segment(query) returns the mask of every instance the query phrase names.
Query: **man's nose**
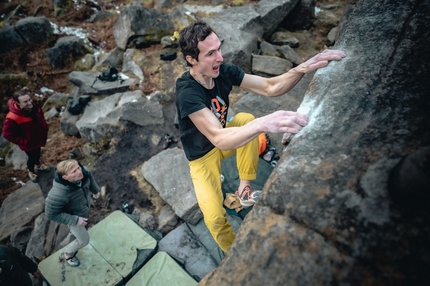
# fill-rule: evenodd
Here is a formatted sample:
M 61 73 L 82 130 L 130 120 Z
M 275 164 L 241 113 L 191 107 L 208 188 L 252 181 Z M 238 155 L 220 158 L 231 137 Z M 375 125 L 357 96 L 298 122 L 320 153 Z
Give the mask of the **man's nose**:
M 220 51 L 218 51 L 216 56 L 216 60 L 222 62 L 223 60 L 222 52 Z

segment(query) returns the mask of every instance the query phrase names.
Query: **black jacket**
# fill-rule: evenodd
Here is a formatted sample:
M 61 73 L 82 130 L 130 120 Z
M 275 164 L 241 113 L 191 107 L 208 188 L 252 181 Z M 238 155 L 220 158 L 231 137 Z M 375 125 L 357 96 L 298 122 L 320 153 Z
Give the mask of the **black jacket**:
M 34 273 L 38 268 L 37 264 L 21 252 L 21 251 L 14 247 L 5 245 L 0 245 L 0 286 L 32 286 L 32 282 L 30 277 L 28 273 Z

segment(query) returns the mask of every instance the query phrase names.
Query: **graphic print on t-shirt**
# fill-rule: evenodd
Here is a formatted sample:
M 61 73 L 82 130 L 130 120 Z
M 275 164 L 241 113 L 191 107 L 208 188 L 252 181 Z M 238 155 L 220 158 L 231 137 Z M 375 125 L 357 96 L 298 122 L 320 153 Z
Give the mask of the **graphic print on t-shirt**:
M 224 101 L 218 96 L 215 96 L 217 97 L 211 99 L 211 110 L 218 119 L 223 127 L 227 126 L 226 125 L 227 109 L 227 107 Z

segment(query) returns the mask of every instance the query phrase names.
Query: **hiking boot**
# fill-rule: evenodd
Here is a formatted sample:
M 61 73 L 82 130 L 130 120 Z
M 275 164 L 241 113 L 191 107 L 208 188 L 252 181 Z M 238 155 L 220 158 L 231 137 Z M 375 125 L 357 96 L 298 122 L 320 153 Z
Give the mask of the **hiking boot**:
M 49 172 L 50 172 L 51 168 L 43 164 L 39 165 L 36 165 L 35 168 L 36 171 Z
M 245 186 L 241 192 L 239 194 L 239 190 L 238 190 L 234 193 L 239 197 L 241 205 L 246 208 L 246 207 L 250 207 L 254 205 L 258 199 L 262 192 L 263 191 L 257 190 L 251 190 L 251 187 L 249 186 Z
M 30 179 L 33 183 L 37 183 L 38 181 L 38 175 L 30 171 L 29 170 L 29 175 Z
M 66 258 L 65 254 L 64 252 L 60 254 L 60 256 L 59 261 L 62 262 L 65 260 L 71 267 L 78 267 L 80 265 L 80 261 L 79 260 L 75 255 L 71 257 Z

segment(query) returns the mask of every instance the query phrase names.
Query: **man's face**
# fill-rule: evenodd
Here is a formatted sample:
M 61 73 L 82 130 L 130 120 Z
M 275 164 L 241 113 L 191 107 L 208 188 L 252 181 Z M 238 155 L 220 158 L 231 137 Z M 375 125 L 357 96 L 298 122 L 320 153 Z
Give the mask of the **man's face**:
M 198 60 L 192 59 L 192 63 L 194 71 L 201 74 L 206 78 L 215 78 L 219 76 L 220 66 L 223 60 L 221 49 L 221 43 L 218 37 L 215 33 L 211 33 L 204 41 L 200 41 L 198 44 L 199 51 Z
M 66 180 L 71 182 L 75 182 L 81 180 L 83 177 L 83 175 L 81 167 L 77 164 L 75 164 L 67 174 L 62 176 L 62 178 Z
M 21 109 L 30 110 L 33 108 L 33 104 L 32 100 L 29 95 L 24 95 L 19 97 L 18 98 L 19 102 L 17 102 L 17 104 Z

